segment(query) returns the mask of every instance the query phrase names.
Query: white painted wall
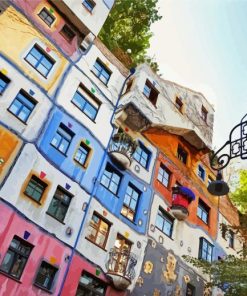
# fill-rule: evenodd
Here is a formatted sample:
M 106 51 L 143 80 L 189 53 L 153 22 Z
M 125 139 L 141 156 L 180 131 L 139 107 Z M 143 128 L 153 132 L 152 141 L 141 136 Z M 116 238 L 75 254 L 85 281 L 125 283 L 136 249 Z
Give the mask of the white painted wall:
M 16 207 L 21 212 L 35 223 L 49 232 L 55 234 L 60 239 L 68 244 L 73 245 L 75 241 L 84 213 L 82 209 L 83 203 L 88 201 L 89 195 L 76 184 L 56 169 L 48 162 L 44 159 L 32 144 L 26 144 L 11 173 L 6 182 L 0 191 L 0 196 Z M 43 182 L 50 181 L 51 185 L 48 189 L 49 190 L 47 198 L 42 206 L 37 204 L 27 197 L 24 198 L 19 196 L 20 191 L 23 184 L 32 170 L 39 174 L 42 171 L 47 174 Z M 73 196 L 63 224 L 45 213 L 46 212 L 52 199 L 58 185 L 64 188 L 67 182 L 72 187 L 68 190 Z M 66 235 L 66 231 L 67 227 L 71 227 L 74 233 L 70 236 Z

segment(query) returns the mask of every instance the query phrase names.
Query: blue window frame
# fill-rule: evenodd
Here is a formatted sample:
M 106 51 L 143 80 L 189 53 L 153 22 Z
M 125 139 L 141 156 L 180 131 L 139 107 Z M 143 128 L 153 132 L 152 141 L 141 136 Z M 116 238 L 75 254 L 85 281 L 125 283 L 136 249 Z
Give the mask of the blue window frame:
M 100 106 L 100 104 L 96 99 L 96 98 L 87 92 L 84 88 L 80 86 L 75 93 L 71 101 L 75 105 L 89 118 L 94 121 L 96 117 Z
M 148 167 L 151 154 L 151 152 L 141 143 L 140 142 L 136 149 L 133 156 L 135 160 L 145 168 L 147 168 Z
M 105 84 L 107 84 L 110 78 L 111 74 L 110 70 L 108 70 L 104 64 L 103 64 L 98 58 L 95 62 L 93 69 L 94 70 L 92 70 L 95 75 Z
M 121 179 L 121 174 L 113 167 L 108 163 L 107 164 L 101 179 L 101 184 L 105 187 L 110 191 L 115 194 L 117 194 L 120 185 Z
M 199 254 L 198 258 L 201 259 L 206 260 L 204 261 L 212 262 L 213 252 L 213 245 L 206 240 L 205 238 L 201 237 L 200 240 L 199 250 Z
M 48 56 L 36 43 L 31 50 L 29 52 L 25 58 L 26 61 L 42 75 L 42 76 L 47 77 L 48 75 L 55 63 L 55 61 Z
M 20 90 L 16 97 L 7 110 L 20 120 L 25 123 L 26 123 L 30 115 L 34 108 L 37 103 L 34 99 L 23 90 Z
M 170 215 L 168 215 L 160 206 L 158 212 L 156 219 L 156 227 L 166 235 L 169 237 L 172 237 L 172 233 L 174 220 Z
M 169 170 L 161 163 L 160 166 L 158 173 L 158 180 L 166 187 L 168 187 L 169 186 L 170 174 Z
M 10 82 L 10 79 L 5 75 L 1 72 L 0 73 L 0 95 L 3 94 L 4 91 Z
M 206 176 L 205 169 L 200 165 L 198 165 L 198 175 L 204 182 L 205 178 L 205 174 Z
M 95 3 L 93 1 L 89 0 L 83 0 L 82 4 L 88 9 L 86 10 L 90 10 L 88 11 L 92 12 L 95 6 Z
M 85 144 L 86 143 L 81 142 L 79 147 L 76 152 L 74 159 L 80 164 L 83 166 L 85 166 L 87 160 L 91 149 Z
M 58 128 L 51 142 L 51 145 L 57 149 L 59 151 L 64 154 L 68 153 L 67 152 L 74 135 L 74 133 L 68 128 L 63 124 L 61 123 Z
M 121 214 L 128 218 L 129 220 L 134 221 L 138 203 L 138 202 L 140 195 L 140 191 L 137 189 L 131 184 L 129 184 L 126 191 L 124 199 L 123 208 L 122 206 Z
M 200 198 L 199 201 L 197 211 L 197 215 L 201 220 L 207 224 L 208 224 L 209 220 L 209 213 L 210 209 Z

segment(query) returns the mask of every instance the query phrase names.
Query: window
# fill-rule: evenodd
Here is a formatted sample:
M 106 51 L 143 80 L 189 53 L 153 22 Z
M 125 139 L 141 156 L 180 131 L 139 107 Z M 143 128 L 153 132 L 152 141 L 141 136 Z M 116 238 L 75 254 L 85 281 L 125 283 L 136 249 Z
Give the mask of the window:
M 187 158 L 188 154 L 179 144 L 177 151 L 177 155 L 178 159 L 184 163 L 185 165 L 187 162 Z
M 111 74 L 110 70 L 108 70 L 104 64 L 99 60 L 97 59 L 95 62 L 93 69 L 94 70 L 92 70 L 95 75 L 105 84 L 107 84 L 110 78 Z
M 173 224 L 174 220 L 171 216 L 166 213 L 160 206 L 159 208 L 156 220 L 156 227 L 169 237 L 172 237 Z
M 10 106 L 9 105 L 8 111 L 12 113 L 14 115 L 20 120 L 25 123 L 26 123 L 31 113 L 35 107 L 37 103 L 34 99 L 27 94 L 24 90 L 21 90 L 17 95 L 16 97 Z
M 76 152 L 74 159 L 80 164 L 85 167 L 89 155 L 91 150 L 84 142 L 81 142 L 79 147 Z
M 140 142 L 136 149 L 133 156 L 134 159 L 145 168 L 147 168 L 149 163 L 150 155 L 150 151 L 141 143 Z
M 208 224 L 209 213 L 210 209 L 200 198 L 199 201 L 197 211 L 197 215 L 201 220 L 207 224 Z
M 187 284 L 186 291 L 186 295 L 184 296 L 195 296 L 195 287 L 190 284 Z
M 77 289 L 76 296 L 105 296 L 105 294 L 107 286 L 104 282 L 97 278 L 93 276 L 86 272 L 83 272 L 82 276 L 80 278 L 79 284 Z
M 132 185 L 128 185 L 125 195 L 124 200 L 123 206 L 121 212 L 121 214 L 128 218 L 128 219 L 132 221 L 134 220 L 138 202 L 140 196 L 140 192 Z
M 42 75 L 42 76 L 47 77 L 52 68 L 55 63 L 55 61 L 48 56 L 36 43 L 25 58 L 26 61 Z
M 226 224 L 221 224 L 221 230 L 222 238 L 225 239 L 226 239 L 227 228 Z
M 93 1 L 89 0 L 83 0 L 82 4 L 83 4 L 85 8 L 91 12 L 92 12 L 95 6 L 95 3 Z
M 73 32 L 67 24 L 65 24 L 61 30 L 60 33 L 68 42 L 72 42 L 72 41 L 76 34 Z
M 16 236 L 15 235 L 11 242 L 7 252 L 4 258 L 0 267 L 0 270 L 6 273 L 15 278 L 20 279 L 28 259 L 32 250 L 33 246 L 27 242 Z
M 145 87 L 144 85 L 143 93 L 153 105 L 156 105 L 157 100 L 159 93 L 153 85 L 149 80 L 146 80 Z
M 0 73 L 0 95 L 3 94 L 3 93 L 7 86 L 10 82 L 10 79 L 1 72 Z
M 214 179 L 210 176 L 208 176 L 208 187 L 210 184 L 213 180 Z
M 74 133 L 68 128 L 63 124 L 61 123 L 58 128 L 51 142 L 52 147 L 53 146 L 62 153 L 65 154 L 67 153 L 69 147 L 74 135 Z
M 105 220 L 106 219 L 101 218 L 98 214 L 94 212 L 90 222 L 90 224 L 88 228 L 88 233 L 87 238 L 95 244 L 101 247 L 101 248 L 105 248 L 109 233 L 111 224 Z
M 181 99 L 178 97 L 176 97 L 175 104 L 176 107 L 181 113 L 183 108 L 183 103 Z
M 170 173 L 166 167 L 161 163 L 159 169 L 158 176 L 158 180 L 166 187 L 170 186 L 169 185 Z
M 70 204 L 72 197 L 73 196 L 64 189 L 59 186 L 58 186 L 51 202 L 48 209 L 47 213 L 56 219 L 61 222 L 63 222 Z
M 229 230 L 229 246 L 230 248 L 234 248 L 234 232 L 231 230 Z
M 110 191 L 115 194 L 117 194 L 118 189 L 120 185 L 121 177 L 121 176 L 116 169 L 115 169 L 108 163 L 106 166 L 106 167 L 101 179 L 101 184 L 107 188 Z
M 55 20 L 55 17 L 45 8 L 43 8 L 38 15 L 50 28 L 52 24 Z
M 200 178 L 204 181 L 205 179 L 205 169 L 200 165 L 198 165 L 198 172 L 197 173 Z
M 207 122 L 207 118 L 208 112 L 203 105 L 201 111 L 201 116 L 204 121 Z
M 202 259 L 209 262 L 212 262 L 213 249 L 213 245 L 206 240 L 205 238 L 200 238 L 199 253 L 199 259 Z
M 40 202 L 41 199 L 47 186 L 47 184 L 42 181 L 37 177 L 34 174 L 29 181 L 29 182 L 24 192 L 27 196 L 38 202 Z
M 77 90 L 72 99 L 72 103 L 78 107 L 84 114 L 92 120 L 95 120 L 97 114 L 99 109 L 100 105 L 99 101 L 84 87 L 83 86 L 79 86 Z
M 51 290 L 55 277 L 56 273 L 58 269 L 44 261 L 42 261 L 41 265 L 39 268 L 35 281 L 35 285 L 39 286 L 41 288 L 48 289 L 46 290 Z

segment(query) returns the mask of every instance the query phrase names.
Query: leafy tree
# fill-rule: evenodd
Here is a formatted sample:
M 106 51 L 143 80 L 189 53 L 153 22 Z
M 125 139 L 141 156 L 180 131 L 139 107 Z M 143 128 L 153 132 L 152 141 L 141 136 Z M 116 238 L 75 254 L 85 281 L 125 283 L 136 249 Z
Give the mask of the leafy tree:
M 131 62 L 126 64 L 128 66 L 134 66 L 139 63 L 146 62 L 150 64 L 155 70 L 158 70 L 158 66 L 154 59 L 147 56 L 147 50 L 150 45 L 149 41 L 152 35 L 150 28 L 151 24 L 162 18 L 160 17 L 156 6 L 158 0 L 116 0 L 114 6 L 111 11 L 99 35 L 100 38 L 103 42 L 111 51 L 116 52 L 122 51 L 121 57 L 123 62 L 127 59 L 123 59 L 123 54 L 130 56 Z

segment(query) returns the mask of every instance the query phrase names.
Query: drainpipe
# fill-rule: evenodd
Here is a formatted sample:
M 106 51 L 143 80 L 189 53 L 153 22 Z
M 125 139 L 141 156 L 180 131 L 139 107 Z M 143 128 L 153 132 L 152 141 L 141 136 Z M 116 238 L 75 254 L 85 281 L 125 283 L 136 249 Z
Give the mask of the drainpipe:
M 80 237 L 86 218 L 89 207 L 93 197 L 95 195 L 97 187 L 97 183 L 98 183 L 101 171 L 108 154 L 108 151 L 114 131 L 113 120 L 121 98 L 126 84 L 129 79 L 135 72 L 135 68 L 131 68 L 129 74 L 125 79 L 120 90 L 117 101 L 114 107 L 110 122 L 112 126 L 112 131 L 108 142 L 103 155 L 94 183 L 86 208 L 84 215 L 82 219 L 78 233 L 69 259 L 61 285 L 59 291 L 58 296 L 62 296 L 62 291 L 64 287 L 69 271 L 72 261 L 74 255 L 76 251 L 76 250 Z

